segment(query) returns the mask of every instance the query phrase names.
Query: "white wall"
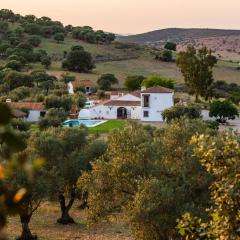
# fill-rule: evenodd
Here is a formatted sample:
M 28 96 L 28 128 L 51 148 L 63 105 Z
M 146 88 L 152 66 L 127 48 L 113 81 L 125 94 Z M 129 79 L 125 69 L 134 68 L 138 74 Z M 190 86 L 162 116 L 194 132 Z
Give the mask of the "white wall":
M 75 94 L 74 93 L 74 90 L 72 82 L 69 82 L 67 85 L 68 89 L 68 93 L 71 95 Z
M 161 114 L 164 110 L 173 106 L 174 104 L 173 97 L 173 93 L 155 93 L 149 94 L 150 95 L 149 104 L 150 107 L 147 108 L 143 107 L 143 95 L 149 95 L 146 93 L 147 94 L 141 94 L 142 98 L 141 105 L 142 105 L 141 114 L 141 121 L 163 121 L 162 115 Z M 144 111 L 149 111 L 149 117 L 144 117 Z
M 40 111 L 36 110 L 30 110 L 29 113 L 28 118 L 27 116 L 26 121 L 31 122 L 38 122 L 40 117 Z
M 117 119 L 117 108 L 118 110 L 119 106 L 109 106 L 99 105 L 89 109 L 92 118 L 96 118 L 113 119 Z M 122 106 L 125 107 L 130 114 L 130 119 L 140 119 L 141 111 L 141 107 L 139 106 L 135 107 L 129 107 Z

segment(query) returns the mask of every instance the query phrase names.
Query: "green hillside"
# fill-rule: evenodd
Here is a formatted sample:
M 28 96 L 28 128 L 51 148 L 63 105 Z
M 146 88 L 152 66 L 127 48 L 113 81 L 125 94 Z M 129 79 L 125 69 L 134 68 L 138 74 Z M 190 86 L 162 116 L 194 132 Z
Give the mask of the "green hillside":
M 55 75 L 58 77 L 64 72 L 62 68 L 62 62 L 64 51 L 69 52 L 72 46 L 81 45 L 86 51 L 90 52 L 93 57 L 96 61 L 96 68 L 90 73 L 70 73 L 77 77 L 77 79 L 88 79 L 96 81 L 101 74 L 106 73 L 112 73 L 116 75 L 120 82 L 119 87 L 123 87 L 123 82 L 128 75 L 143 75 L 145 76 L 153 74 L 158 74 L 172 78 L 177 82 L 183 82 L 183 79 L 179 71 L 174 63 L 155 61 L 150 48 L 134 44 L 115 42 L 108 44 L 98 44 L 88 43 L 85 41 L 74 39 L 69 32 L 68 34 L 63 42 L 59 44 L 52 38 L 41 37 L 41 43 L 39 47 L 35 48 L 37 50 L 41 49 L 46 51 L 52 57 L 52 64 L 49 70 L 50 73 Z M 214 70 L 214 76 L 216 80 L 224 80 L 228 82 L 240 83 L 240 73 L 237 69 L 238 63 L 230 61 L 219 61 L 217 66 Z M 19 27 L 19 23 L 9 23 L 9 28 L 13 30 Z M 33 63 L 33 68 L 38 69 L 44 67 L 39 63 Z M 226 34 L 226 32 L 216 30 L 211 32 L 215 34 Z M 233 34 L 238 33 L 238 31 L 230 31 L 229 34 Z M 187 31 L 179 30 L 182 36 Z M 162 37 L 167 37 L 169 33 L 165 35 L 162 31 Z M 152 32 L 152 36 L 155 36 L 158 32 Z M 0 60 L 0 64 L 4 64 L 4 60 Z M 205 35 L 210 32 L 209 31 L 205 31 Z M 30 36 L 25 33 L 25 37 Z M 121 40 L 126 40 L 125 38 L 121 38 Z M 145 36 L 144 34 L 140 36 Z
M 153 31 L 145 33 L 127 36 L 121 37 L 119 37 L 119 40 L 126 42 L 131 42 L 135 43 L 144 44 L 148 42 L 165 41 L 174 41 L 179 42 L 187 39 L 196 38 L 216 37 L 227 36 L 239 36 L 240 34 L 240 30 L 234 30 L 212 29 L 199 29 L 195 28 L 191 29 L 177 28 L 167 28 L 169 29 L 165 29 Z
M 72 73 L 79 79 L 88 79 L 96 81 L 99 75 L 106 73 L 114 73 L 119 78 L 121 87 L 125 78 L 129 75 L 134 75 L 138 74 L 143 75 L 159 74 L 164 76 L 173 78 L 178 82 L 183 82 L 183 79 L 174 62 L 172 63 L 162 62 L 154 60 L 148 48 L 141 47 L 139 50 L 133 49 L 117 49 L 115 44 L 105 45 L 90 44 L 82 41 L 75 40 L 68 36 L 64 42 L 65 43 L 57 44 L 53 39 L 43 39 L 40 48 L 46 50 L 55 58 L 61 58 L 63 54 L 63 51 L 69 51 L 72 46 L 80 44 L 82 46 L 94 56 L 101 55 L 105 57 L 122 58 L 132 58 L 134 59 L 108 61 L 104 62 L 100 62 L 96 64 L 96 68 L 90 74 L 82 73 Z M 233 62 L 225 61 L 220 61 L 214 71 L 215 80 L 223 80 L 230 82 L 240 83 L 240 73 L 237 69 L 238 64 Z M 58 76 L 62 75 L 61 62 L 57 60 L 53 62 L 53 64 L 49 71 Z M 40 65 L 36 65 L 36 67 L 40 67 Z

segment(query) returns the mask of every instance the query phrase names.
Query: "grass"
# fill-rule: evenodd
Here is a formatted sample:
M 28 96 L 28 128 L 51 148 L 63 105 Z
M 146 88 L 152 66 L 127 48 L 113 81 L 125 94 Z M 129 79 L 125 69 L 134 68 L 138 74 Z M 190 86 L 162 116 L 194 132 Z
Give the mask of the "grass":
M 39 239 L 44 240 L 64 240 L 68 239 L 97 240 L 132 240 L 126 226 L 119 216 L 115 219 L 111 219 L 109 223 L 103 222 L 89 226 L 87 224 L 86 217 L 84 211 L 79 210 L 75 204 L 74 208 L 69 212 L 76 222 L 76 224 L 65 226 L 57 224 L 56 221 L 60 214 L 58 205 L 55 203 L 51 203 L 47 202 L 42 204 L 38 211 L 34 213 L 30 226 L 32 233 L 38 235 Z M 6 234 L 9 236 L 9 240 L 17 239 L 15 238 L 20 235 L 21 231 L 21 226 L 19 221 L 19 217 L 10 217 L 7 225 Z
M 156 74 L 174 79 L 178 83 L 182 83 L 184 80 L 175 63 L 167 63 L 153 60 L 153 56 L 150 54 L 150 50 L 144 47 L 137 50 L 133 48 L 123 49 L 117 49 L 114 43 L 109 45 L 100 45 L 87 43 L 82 41 L 76 40 L 68 36 L 63 43 L 58 44 L 52 39 L 42 38 L 42 42 L 39 47 L 39 49 L 45 49 L 53 58 L 53 62 L 49 72 L 58 77 L 64 72 L 61 67 L 61 62 L 60 60 L 63 56 L 63 51 L 69 51 L 73 45 L 81 45 L 94 56 L 100 55 L 106 57 L 129 57 L 133 56 L 137 57 L 136 59 L 117 61 L 97 63 L 95 68 L 92 72 L 87 74 L 71 73 L 71 74 L 75 75 L 77 80 L 81 80 L 88 79 L 96 82 L 100 75 L 106 73 L 112 73 L 116 75 L 119 80 L 119 85 L 115 87 L 123 87 L 123 83 L 127 76 L 132 75 L 142 75 L 146 76 Z M 224 80 L 229 83 L 240 83 L 240 71 L 237 70 L 238 64 L 237 62 L 219 60 L 218 64 L 214 69 L 214 80 Z M 38 63 L 33 65 L 34 68 L 44 68 Z M 4 65 L 5 61 L 0 61 L 0 64 Z M 10 28 L 17 28 L 14 24 Z
M 105 134 L 111 132 L 111 130 L 116 129 L 122 129 L 126 126 L 127 122 L 128 121 L 120 120 L 110 120 L 98 126 L 91 128 L 89 128 L 89 132 L 93 134 Z

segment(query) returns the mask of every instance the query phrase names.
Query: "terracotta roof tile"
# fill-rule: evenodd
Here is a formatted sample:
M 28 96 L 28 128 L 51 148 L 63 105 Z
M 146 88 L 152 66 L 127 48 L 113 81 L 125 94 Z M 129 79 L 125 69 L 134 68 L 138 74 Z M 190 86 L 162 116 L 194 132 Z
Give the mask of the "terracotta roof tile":
M 149 88 L 145 90 L 141 91 L 141 93 L 173 93 L 173 90 L 171 89 L 160 86 L 155 86 L 150 88 Z
M 6 103 L 10 105 L 10 107 L 15 108 L 19 108 L 24 107 L 28 109 L 41 111 L 45 110 L 45 108 L 43 104 L 44 103 L 30 102 L 8 102 L 10 103 Z
M 141 102 L 139 101 L 127 101 L 115 100 L 111 100 L 109 101 L 104 103 L 103 105 L 108 106 L 141 106 Z
M 22 118 L 27 116 L 28 115 L 24 112 L 20 110 L 16 109 L 13 109 L 11 110 L 13 117 L 18 118 Z
M 72 82 L 72 83 L 74 87 L 74 88 L 79 87 L 95 87 L 96 85 L 93 81 L 89 80 L 76 80 Z
M 137 90 L 130 93 L 130 94 L 136 97 L 141 98 L 141 90 Z

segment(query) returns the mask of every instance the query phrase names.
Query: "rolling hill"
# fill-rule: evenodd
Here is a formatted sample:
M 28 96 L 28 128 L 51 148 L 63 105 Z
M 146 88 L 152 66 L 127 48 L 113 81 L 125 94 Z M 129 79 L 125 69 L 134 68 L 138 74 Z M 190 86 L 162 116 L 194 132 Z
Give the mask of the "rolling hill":
M 119 37 L 119 40 L 126 42 L 131 42 L 140 44 L 144 44 L 161 41 L 172 41 L 179 42 L 184 41 L 188 39 L 192 39 L 203 38 L 212 37 L 233 36 L 240 36 L 240 30 L 232 30 L 210 29 L 194 29 L 174 28 L 167 28 L 169 29 L 158 30 L 145 33 L 141 34 L 126 36 Z
M 122 37 L 118 37 L 119 40 L 125 42 L 130 42 L 134 43 L 147 45 L 152 47 L 161 48 L 168 41 L 172 41 L 178 43 L 178 50 L 185 49 L 187 45 L 191 44 L 197 47 L 206 46 L 214 51 L 219 59 L 229 60 L 240 61 L 240 30 L 232 30 L 210 29 L 195 29 L 173 28 L 158 30 L 141 34 Z
M 89 79 L 90 80 L 97 81 L 100 75 L 106 73 L 114 73 L 119 80 L 119 87 L 123 87 L 123 83 L 127 76 L 132 75 L 142 75 L 146 76 L 154 74 L 172 78 L 178 83 L 183 83 L 183 78 L 175 63 L 168 63 L 154 60 L 154 56 L 151 54 L 151 50 L 149 47 L 136 44 L 130 44 L 125 42 L 125 36 L 117 40 L 122 42 L 114 42 L 110 44 L 94 44 L 79 40 L 74 39 L 70 34 L 67 35 L 63 43 L 59 44 L 52 38 L 41 38 L 41 44 L 36 48 L 47 51 L 52 59 L 52 64 L 48 72 L 58 77 L 64 72 L 61 66 L 64 51 L 69 51 L 73 45 L 80 45 L 84 47 L 84 49 L 91 53 L 96 60 L 96 68 L 90 73 L 75 73 L 71 72 L 71 74 L 76 76 L 77 80 Z M 219 61 L 217 65 L 214 69 L 214 78 L 217 80 L 223 80 L 230 82 L 240 83 L 240 72 L 238 69 L 238 62 L 227 61 L 223 60 Z M 33 69 L 45 68 L 39 63 L 33 63 Z M 10 29 L 14 29 L 19 26 L 13 23 L 9 23 Z M 0 65 L 5 64 L 4 60 L 0 60 Z M 236 34 L 235 37 L 239 37 L 234 31 L 230 34 Z M 181 36 L 184 36 L 183 32 Z

